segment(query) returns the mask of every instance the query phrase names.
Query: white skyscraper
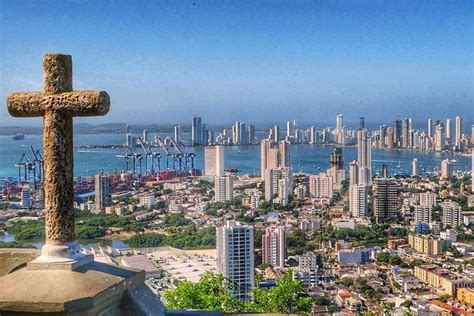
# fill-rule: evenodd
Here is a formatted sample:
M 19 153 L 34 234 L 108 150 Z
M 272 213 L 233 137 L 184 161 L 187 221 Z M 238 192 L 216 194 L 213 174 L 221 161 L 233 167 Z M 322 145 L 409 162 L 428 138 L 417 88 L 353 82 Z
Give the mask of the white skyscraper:
M 349 211 L 353 218 L 358 218 L 367 217 L 367 187 L 363 184 L 355 184 L 350 186 L 349 191 Z
M 267 139 L 261 140 L 261 176 L 263 181 L 266 171 L 269 169 L 275 169 L 280 167 L 291 168 L 291 147 L 290 143 L 284 140 L 277 143 Z
M 417 158 L 414 158 L 412 162 L 412 176 L 418 176 L 418 162 Z
M 432 208 L 428 206 L 426 206 L 416 205 L 414 209 L 414 219 L 415 223 L 423 223 L 430 224 L 432 220 Z
M 458 149 L 460 149 L 461 144 L 462 132 L 462 119 L 460 116 L 456 116 L 455 121 L 455 144 Z
M 236 285 L 229 290 L 230 294 L 241 300 L 248 300 L 252 299 L 251 292 L 254 286 L 254 246 L 253 227 L 249 226 L 233 221 L 228 221 L 222 226 L 216 227 L 217 266 L 218 272 L 223 274 L 228 279 Z
M 453 166 L 452 162 L 448 159 L 444 159 L 441 163 L 441 167 L 440 178 L 441 180 L 445 180 L 453 176 Z
M 434 136 L 435 144 L 435 151 L 441 151 L 445 149 L 445 140 L 444 127 L 442 123 L 438 123 L 435 127 L 435 138 Z
M 272 226 L 266 228 L 265 233 L 262 237 L 262 262 L 271 264 L 275 268 L 283 268 L 285 260 L 286 252 L 286 243 L 285 226 Z
M 224 147 L 220 145 L 216 146 L 205 146 L 205 176 L 224 176 Z
M 454 228 L 462 224 L 461 215 L 461 209 L 460 205 L 456 202 L 447 200 L 439 204 L 442 208 L 443 212 L 442 217 L 442 222 L 444 227 L 451 226 L 449 227 Z
M 176 143 L 182 142 L 181 141 L 181 126 L 179 125 L 175 126 L 174 127 L 174 139 Z
M 233 199 L 233 181 L 232 176 L 228 175 L 223 175 L 219 176 L 215 176 L 215 182 L 214 180 L 215 185 L 214 189 L 215 195 L 215 201 L 218 202 L 229 201 Z
M 431 118 L 429 119 L 428 120 L 427 132 L 429 137 L 433 137 L 434 136 L 433 129 L 433 122 Z
M 358 177 L 359 179 L 359 169 L 357 161 L 352 161 L 349 165 L 349 182 L 350 186 L 358 184 L 359 182 Z
M 325 173 L 321 173 L 318 175 L 311 175 L 309 178 L 309 189 L 310 197 L 318 199 L 331 199 L 333 196 L 333 180 L 331 176 L 329 176 Z
M 288 205 L 288 196 L 292 190 L 292 186 L 291 171 L 289 168 L 284 168 L 280 167 L 275 169 L 266 169 L 264 180 L 265 184 L 265 200 L 284 205 Z
M 436 205 L 437 205 L 437 197 L 436 193 L 428 191 L 427 192 L 423 192 L 419 193 L 419 199 L 420 197 L 419 205 L 431 208 Z
M 359 177 L 359 183 L 361 184 L 370 185 L 371 183 L 372 172 L 371 159 L 371 141 L 368 135 L 367 129 L 361 129 L 357 131 L 358 137 L 358 155 Z
M 448 118 L 446 121 L 446 138 L 450 140 L 451 142 L 452 140 L 452 134 L 451 119 Z

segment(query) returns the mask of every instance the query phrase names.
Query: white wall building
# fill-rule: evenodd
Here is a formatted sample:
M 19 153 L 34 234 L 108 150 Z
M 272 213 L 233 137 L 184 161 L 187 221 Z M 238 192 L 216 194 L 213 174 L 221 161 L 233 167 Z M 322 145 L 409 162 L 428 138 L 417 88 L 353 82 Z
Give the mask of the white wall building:
M 254 246 L 253 227 L 249 226 L 233 221 L 228 221 L 222 226 L 216 227 L 217 266 L 218 272 L 223 274 L 227 278 L 236 285 L 229 293 L 241 300 L 249 300 L 252 298 L 251 291 L 254 286 Z

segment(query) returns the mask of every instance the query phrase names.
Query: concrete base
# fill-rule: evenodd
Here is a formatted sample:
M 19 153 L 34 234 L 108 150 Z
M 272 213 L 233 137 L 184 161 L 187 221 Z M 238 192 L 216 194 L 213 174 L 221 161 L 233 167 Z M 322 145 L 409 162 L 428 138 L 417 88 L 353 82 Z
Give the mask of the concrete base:
M 19 315 L 33 313 L 43 313 L 55 315 L 152 315 L 146 310 L 153 306 L 153 315 L 164 315 L 164 308 L 158 297 L 150 295 L 151 291 L 144 285 L 145 272 L 92 261 L 81 265 L 73 269 L 30 269 L 30 267 L 17 270 L 0 278 L 0 315 Z M 33 267 L 39 267 L 33 263 Z

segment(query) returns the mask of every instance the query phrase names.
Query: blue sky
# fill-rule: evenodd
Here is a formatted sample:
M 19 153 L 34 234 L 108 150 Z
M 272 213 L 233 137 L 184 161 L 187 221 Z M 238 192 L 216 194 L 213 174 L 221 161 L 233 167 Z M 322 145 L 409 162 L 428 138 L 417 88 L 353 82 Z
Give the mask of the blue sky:
M 368 121 L 390 123 L 395 117 L 412 117 L 415 121 L 427 118 L 443 119 L 460 114 L 468 121 L 474 117 L 474 1 L 197 1 L 135 1 L 44 1 L 0 0 L 0 97 L 3 101 L 11 91 L 42 90 L 41 58 L 45 52 L 60 52 L 74 55 L 74 89 L 97 89 L 109 91 L 112 99 L 111 111 L 106 118 L 80 119 L 85 122 L 188 123 L 193 115 L 201 115 L 206 122 L 216 124 L 240 120 L 252 123 L 279 122 L 295 117 L 302 122 L 333 122 L 337 113 L 344 113 L 347 121 L 354 121 L 364 115 Z M 40 120 L 11 119 L 4 106 L 0 106 L 0 125 L 34 124 Z

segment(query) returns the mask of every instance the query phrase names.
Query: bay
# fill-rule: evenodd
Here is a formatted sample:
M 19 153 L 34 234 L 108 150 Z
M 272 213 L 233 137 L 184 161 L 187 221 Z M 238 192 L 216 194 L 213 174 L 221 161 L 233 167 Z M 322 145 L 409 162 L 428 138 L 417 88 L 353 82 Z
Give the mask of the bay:
M 430 172 L 439 168 L 442 160 L 448 158 L 454 160 L 454 170 L 469 170 L 471 166 L 471 160 L 470 156 L 455 155 L 446 153 L 424 152 L 380 149 L 372 149 L 372 156 L 373 174 L 379 172 L 384 164 L 388 165 L 390 174 L 397 173 L 411 173 L 411 164 L 414 158 L 418 159 L 420 172 Z M 115 156 L 126 151 L 120 148 L 112 149 L 83 149 L 75 148 L 74 153 L 74 176 L 92 176 L 101 171 L 108 172 L 119 171 L 125 169 L 124 160 Z M 24 140 L 16 141 L 7 136 L 0 136 L 0 178 L 13 177 L 18 178 L 18 169 L 14 166 L 25 152 L 31 158 L 30 145 L 37 149 L 42 149 L 42 135 L 26 135 Z M 329 156 L 334 146 L 323 145 L 297 144 L 291 146 L 292 165 L 294 172 L 302 172 L 317 173 L 329 167 Z M 260 174 L 260 145 L 249 145 L 245 146 L 225 146 L 225 168 L 238 168 L 241 174 L 251 173 Z M 123 134 L 94 134 L 92 135 L 74 135 L 74 145 L 122 145 L 125 138 Z M 344 147 L 343 152 L 343 158 L 346 169 L 350 161 L 357 159 L 357 147 Z M 201 170 L 204 166 L 204 147 L 191 147 L 187 150 L 197 154 L 195 166 Z M 189 138 L 189 133 L 183 133 L 183 139 Z M 159 134 L 160 137 L 171 136 L 168 134 Z M 138 147 L 137 152 L 143 152 Z M 163 158 L 161 166 L 165 165 Z

